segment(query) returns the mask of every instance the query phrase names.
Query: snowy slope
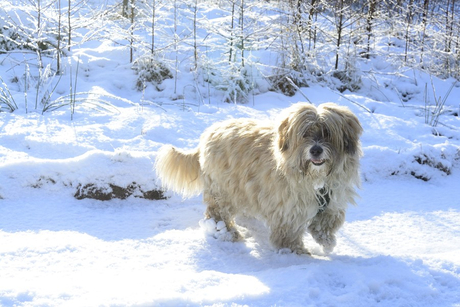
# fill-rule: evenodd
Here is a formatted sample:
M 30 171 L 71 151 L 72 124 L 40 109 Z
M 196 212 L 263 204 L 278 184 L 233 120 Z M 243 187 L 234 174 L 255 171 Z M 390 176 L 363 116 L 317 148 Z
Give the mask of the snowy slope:
M 256 96 L 253 106 L 237 106 L 224 104 L 202 105 L 183 112 L 178 105 L 155 107 L 119 106 L 119 114 L 110 114 L 79 109 L 75 120 L 71 121 L 66 110 L 43 115 L 22 113 L 2 114 L 2 129 L 0 135 L 0 243 L 0 306 L 15 306 L 179 305 L 322 306 L 454 306 L 460 304 L 460 216 L 458 152 L 459 146 L 458 117 L 445 115 L 442 121 L 456 129 L 443 128 L 443 136 L 435 136 L 413 108 L 403 108 L 396 103 L 378 103 L 365 95 L 347 94 L 349 98 L 375 111 L 371 113 L 325 88 L 317 86 L 302 90 L 315 103 L 334 101 L 349 106 L 360 118 L 365 131 L 362 139 L 365 156 L 362 161 L 363 185 L 357 207 L 349 208 L 346 223 L 339 233 L 337 247 L 331 255 L 325 255 L 312 239 L 307 238 L 305 244 L 313 253 L 313 257 L 277 254 L 269 245 L 266 230 L 262 224 L 253 220 L 238 221 L 247 240 L 241 243 L 222 242 L 208 235 L 199 225 L 204 209 L 200 198 L 184 200 L 173 194 L 168 200 L 152 201 L 131 196 L 126 200 L 99 201 L 90 199 L 77 200 L 73 197 L 76 185 L 89 183 L 126 185 L 134 181 L 145 186 L 157 186 L 152 168 L 157 148 L 165 142 L 181 147 L 194 147 L 202 131 L 213 122 L 231 117 L 273 118 L 284 107 L 303 98 L 300 94 L 292 98 L 273 93 Z M 418 163 L 414 157 L 424 154 L 450 167 L 449 175 L 433 166 Z M 429 182 L 415 178 L 411 173 L 429 177 Z

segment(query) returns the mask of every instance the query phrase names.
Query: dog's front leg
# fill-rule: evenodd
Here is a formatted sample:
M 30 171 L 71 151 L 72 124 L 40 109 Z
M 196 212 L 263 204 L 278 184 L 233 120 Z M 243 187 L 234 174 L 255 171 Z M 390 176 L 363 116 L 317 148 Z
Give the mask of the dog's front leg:
M 316 216 L 312 220 L 308 228 L 310 233 L 316 242 L 322 246 L 325 253 L 330 253 L 334 248 L 336 244 L 336 239 L 335 234 L 338 230 L 343 224 L 345 220 L 345 211 L 341 210 L 334 210 L 329 206 L 323 211 L 318 212 Z
M 311 255 L 304 245 L 303 240 L 303 235 L 306 229 L 302 228 L 295 230 L 292 225 L 275 225 L 270 227 L 271 231 L 270 240 L 272 245 L 281 253 L 289 252 L 293 252 L 297 254 L 304 254 Z

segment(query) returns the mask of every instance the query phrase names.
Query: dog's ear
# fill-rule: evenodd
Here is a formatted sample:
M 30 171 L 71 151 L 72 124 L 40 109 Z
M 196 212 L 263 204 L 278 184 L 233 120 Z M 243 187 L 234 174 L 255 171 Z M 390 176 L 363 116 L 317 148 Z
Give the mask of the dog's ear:
M 351 155 L 353 155 L 358 151 L 359 147 L 359 139 L 363 131 L 360 123 L 358 119 L 347 107 L 339 106 L 333 103 L 327 103 L 320 106 L 321 108 L 326 110 L 334 114 L 331 118 L 335 118 L 335 124 L 340 123 L 338 127 L 342 132 L 343 147 L 345 152 Z
M 299 103 L 293 105 L 287 109 L 282 112 L 279 122 L 278 129 L 277 143 L 279 150 L 283 152 L 291 148 L 292 147 L 293 149 L 303 136 L 302 134 L 306 129 L 309 124 L 317 120 L 317 114 L 316 107 L 310 104 L 303 103 Z
M 288 139 L 289 122 L 289 118 L 285 118 L 285 119 L 281 121 L 281 123 L 278 128 L 278 137 L 277 135 L 278 140 L 278 144 L 279 150 L 283 152 L 287 150 L 289 148 Z
M 344 145 L 344 149 L 348 154 L 353 155 L 358 151 L 359 147 L 359 138 L 362 134 L 363 130 L 357 117 L 349 110 L 345 109 L 342 113 L 344 120 L 343 135 Z
M 350 135 L 344 134 L 344 148 L 345 152 L 351 155 L 353 155 L 356 153 L 358 146 L 358 141 L 357 141 L 353 138 L 350 137 Z

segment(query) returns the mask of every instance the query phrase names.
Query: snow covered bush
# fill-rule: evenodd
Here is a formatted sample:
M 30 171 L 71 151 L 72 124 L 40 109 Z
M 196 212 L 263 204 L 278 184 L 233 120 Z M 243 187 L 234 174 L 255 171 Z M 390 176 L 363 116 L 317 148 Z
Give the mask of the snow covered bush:
M 133 68 L 136 72 L 137 76 L 136 87 L 137 90 L 141 91 L 145 89 L 147 83 L 153 84 L 158 91 L 162 91 L 160 85 L 164 80 L 173 78 L 173 74 L 166 64 L 160 61 L 152 56 L 147 55 L 141 57 L 134 61 Z
M 288 73 L 288 74 L 280 72 L 281 73 L 276 73 L 268 78 L 271 84 L 271 89 L 274 91 L 282 93 L 287 96 L 291 97 L 295 95 L 300 84 L 299 83 L 292 73 Z
M 13 31 L 12 32 L 10 28 L 4 26 L 4 28 L 0 27 L 0 54 L 17 49 L 21 49 L 21 45 L 18 44 L 19 39 L 19 35 L 17 34 L 18 33 Z
M 229 72 L 223 79 L 221 83 L 216 86 L 224 92 L 224 101 L 230 103 L 244 103 L 248 102 L 249 97 L 248 96 L 250 92 L 253 88 L 253 84 L 251 76 L 248 70 L 244 68 L 240 69 L 232 67 Z
M 208 83 L 222 94 L 224 102 L 231 103 L 246 103 L 249 99 L 249 94 L 254 88 L 255 84 L 251 70 L 244 67 L 239 67 L 236 65 L 230 65 L 225 61 L 223 62 L 207 62 L 206 66 L 202 68 L 203 80 Z
M 5 110 L 9 112 L 12 112 L 17 109 L 17 106 L 13 96 L 12 96 L 7 84 L 5 83 L 1 77 L 0 78 L 0 112 L 2 112 Z
M 332 72 L 332 81 L 333 87 L 334 87 L 341 92 L 348 90 L 351 92 L 355 92 L 359 90 L 361 87 L 361 83 L 362 85 L 361 79 L 359 75 L 350 70 L 337 70 Z

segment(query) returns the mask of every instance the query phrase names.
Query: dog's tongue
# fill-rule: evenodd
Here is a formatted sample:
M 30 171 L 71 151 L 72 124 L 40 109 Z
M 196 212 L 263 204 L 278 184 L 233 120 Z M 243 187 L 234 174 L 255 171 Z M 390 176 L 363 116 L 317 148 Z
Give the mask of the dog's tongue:
M 311 159 L 311 162 L 316 165 L 321 165 L 324 161 L 325 160 L 319 159 Z

